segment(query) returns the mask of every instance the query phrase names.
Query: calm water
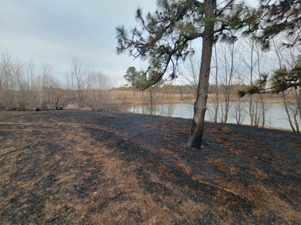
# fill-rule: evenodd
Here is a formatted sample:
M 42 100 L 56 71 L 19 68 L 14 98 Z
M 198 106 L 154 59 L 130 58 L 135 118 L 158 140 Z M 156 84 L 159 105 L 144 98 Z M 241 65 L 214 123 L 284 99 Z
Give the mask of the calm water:
M 265 126 L 275 127 L 280 128 L 286 128 L 291 129 L 287 117 L 286 113 L 282 104 L 271 103 L 268 110 L 266 114 L 266 119 Z M 174 117 L 189 118 L 193 118 L 193 104 L 174 104 L 174 109 L 172 114 L 167 114 L 171 111 L 167 104 L 161 104 L 156 106 L 154 115 L 170 116 Z M 205 119 L 208 121 L 212 121 L 214 116 L 214 103 L 207 103 L 207 109 Z M 136 106 L 129 109 L 128 111 L 143 114 L 149 114 L 148 106 Z M 235 107 L 232 105 L 229 113 L 227 123 L 236 123 L 236 120 L 234 116 L 235 112 Z M 244 118 L 242 124 L 250 124 L 250 118 L 247 112 L 244 112 L 243 115 Z

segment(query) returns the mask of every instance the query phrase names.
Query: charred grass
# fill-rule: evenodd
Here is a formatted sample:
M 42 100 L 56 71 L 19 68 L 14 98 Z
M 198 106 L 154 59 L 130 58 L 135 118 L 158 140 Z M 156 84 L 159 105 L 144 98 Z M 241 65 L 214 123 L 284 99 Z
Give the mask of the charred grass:
M 64 110 L 44 112 L 0 112 L 0 224 L 301 224 L 301 166 L 300 161 L 301 139 L 289 132 L 242 126 L 215 124 L 206 123 L 206 132 L 202 149 L 189 151 L 186 146 L 191 121 L 183 119 L 130 114 Z

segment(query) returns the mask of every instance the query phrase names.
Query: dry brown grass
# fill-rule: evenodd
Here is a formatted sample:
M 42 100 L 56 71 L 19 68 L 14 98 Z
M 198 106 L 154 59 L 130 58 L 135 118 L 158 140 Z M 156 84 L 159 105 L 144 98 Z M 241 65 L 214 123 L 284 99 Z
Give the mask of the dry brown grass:
M 190 167 L 186 165 L 186 163 L 182 161 L 180 157 L 176 154 L 170 151 L 165 149 L 161 149 L 161 152 L 170 156 L 174 159 L 173 160 L 177 166 L 181 168 L 186 174 L 190 175 L 191 173 L 191 169 Z
M 291 144 L 281 143 L 287 151 L 283 152 L 277 144 L 266 139 L 268 133 L 262 136 L 258 134 L 250 137 L 238 132 L 232 127 L 222 128 L 207 126 L 204 146 L 201 151 L 190 151 L 184 146 L 190 126 L 189 121 L 181 123 L 177 120 L 131 115 L 89 112 L 57 111 L 43 113 L 33 112 L 0 113 L 0 221 L 4 224 L 219 224 L 266 224 L 270 222 L 276 224 L 297 224 L 301 219 L 301 194 L 299 181 L 301 168 L 299 162 L 299 143 L 295 136 L 287 136 L 285 140 L 291 140 Z M 286 133 L 272 134 L 283 137 Z M 294 146 L 289 150 L 284 146 Z M 219 139 L 221 144 L 216 144 Z
M 210 158 L 212 159 L 205 159 L 204 161 L 209 164 L 217 167 L 220 171 L 224 172 L 228 171 L 232 174 L 238 174 L 238 172 L 233 166 L 229 165 L 221 159 L 216 159 Z

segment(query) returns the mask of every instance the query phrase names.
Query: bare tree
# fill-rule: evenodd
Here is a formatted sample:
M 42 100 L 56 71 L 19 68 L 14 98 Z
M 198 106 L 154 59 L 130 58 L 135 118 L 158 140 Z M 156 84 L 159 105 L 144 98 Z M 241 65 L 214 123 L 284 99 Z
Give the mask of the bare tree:
M 28 84 L 29 93 L 30 93 L 29 97 L 31 105 L 33 107 L 39 106 L 38 105 L 39 100 L 38 102 L 39 97 L 38 88 L 36 77 L 35 65 L 33 61 L 32 60 L 26 63 L 25 64 L 25 78 Z
M 7 109 L 12 108 L 17 108 L 19 109 L 27 107 L 29 103 L 29 92 L 28 94 L 29 87 L 24 76 L 24 68 L 23 64 L 19 59 L 13 60 L 11 56 L 7 53 L 2 54 L 0 65 L 1 70 L 0 71 L 0 101 L 3 106 Z
M 146 92 L 143 98 L 143 100 L 147 107 L 147 109 L 151 115 L 155 114 L 156 108 L 157 110 L 156 103 L 159 98 L 160 97 L 158 92 L 160 87 L 164 84 L 164 82 L 166 81 L 162 80 L 161 81 L 154 85 L 146 89 Z M 147 79 L 146 76 L 143 78 Z
M 28 62 L 25 65 L 26 76 L 27 82 L 29 86 L 29 88 L 31 91 L 34 89 L 35 77 L 35 65 L 33 61 L 32 60 Z
M 110 94 L 111 84 L 110 79 L 101 72 L 92 72 L 89 77 L 89 89 L 92 99 L 92 110 L 103 111 L 109 111 L 110 109 Z
M 37 76 L 33 60 L 26 63 L 17 58 L 13 58 L 9 53 L 3 53 L 0 57 L 0 107 L 4 109 L 9 109 L 20 110 L 29 109 L 34 107 L 49 108 L 53 108 L 56 103 L 61 97 L 61 92 L 59 95 L 57 88 L 61 86 L 58 81 L 56 81 L 52 74 L 53 67 L 47 64 L 42 64 L 38 75 Z
M 15 88 L 13 74 L 14 69 L 13 66 L 12 58 L 8 53 L 4 54 L 3 52 L 1 59 L 1 64 L 0 69 L 1 67 L 0 80 L 0 100 L 2 104 L 5 108 L 6 109 L 10 108 L 15 107 L 14 101 L 13 90 Z
M 54 107 L 57 108 L 55 107 L 65 106 L 65 102 L 64 104 L 63 99 L 66 93 L 66 91 L 59 82 L 55 81 L 54 80 L 52 86 L 53 86 L 54 102 Z
M 215 93 L 214 91 L 215 98 L 214 96 L 213 100 L 215 106 L 214 107 L 214 121 L 216 124 L 218 119 L 219 101 L 219 75 L 218 77 L 219 69 L 218 56 L 217 43 L 214 47 L 214 56 L 213 61 L 215 64 L 214 69 L 215 67 L 215 70 L 211 72 L 213 73 L 212 76 L 214 77 L 215 83 Z
M 291 70 L 297 66 L 301 66 L 301 44 L 293 46 L 290 48 L 285 47 L 280 43 L 273 39 L 273 48 L 276 54 L 278 61 L 279 70 L 275 71 L 274 78 L 278 73 L 278 79 L 281 79 L 282 76 L 286 76 L 287 69 Z M 297 88 L 290 88 L 286 90 L 282 90 L 280 91 L 282 98 L 285 111 L 291 128 L 292 128 L 293 132 L 299 134 L 300 132 L 299 126 L 301 123 L 301 88 L 299 87 Z M 292 41 L 293 41 L 295 37 L 291 37 Z
M 267 76 L 261 76 L 261 79 L 257 80 L 256 84 L 246 90 L 239 91 L 239 94 L 242 98 L 246 93 L 251 94 L 260 93 L 258 94 L 274 93 L 281 94 L 283 101 L 284 108 L 286 112 L 290 126 L 295 133 L 299 134 L 299 125 L 301 121 L 301 115 L 300 111 L 301 107 L 300 94 L 301 96 L 300 86 L 301 56 L 300 47 L 294 42 L 296 37 L 291 37 L 293 38 L 292 42 L 293 44 L 289 45 L 289 48 L 282 49 L 283 44 L 278 44 L 274 41 L 273 43 L 275 52 L 278 59 L 279 64 L 279 68 L 273 73 L 270 79 L 267 79 Z M 287 54 L 291 57 L 290 61 L 286 59 L 283 61 L 283 56 Z M 266 88 L 261 85 L 265 83 L 270 82 L 270 86 Z M 287 38 L 287 41 L 290 41 L 289 38 Z M 290 35 L 286 36 L 290 37 Z
M 245 42 L 244 48 L 242 49 L 241 56 L 242 61 L 249 72 L 249 76 L 245 77 L 249 80 L 249 86 L 255 85 L 255 80 L 260 79 L 264 73 L 263 68 L 265 67 L 266 57 L 265 53 L 262 50 L 260 45 L 251 39 L 246 39 Z M 250 119 L 250 126 L 257 126 L 261 125 L 263 128 L 265 125 L 265 116 L 267 112 L 271 105 L 266 101 L 267 96 L 263 95 L 260 92 L 257 96 L 249 95 L 249 101 L 248 108 Z
M 238 95 L 234 94 L 233 97 L 233 101 L 232 107 L 234 107 L 234 110 L 230 110 L 232 115 L 235 119 L 237 124 L 242 124 L 245 118 L 245 116 L 247 112 L 246 107 L 247 109 L 247 104 L 246 102 L 241 100 Z M 241 75 L 241 74 L 238 73 L 235 86 L 233 91 L 236 93 L 239 90 L 243 87 L 244 87 L 244 80 Z
M 166 116 L 167 116 L 171 117 L 173 114 L 175 110 L 175 105 L 173 101 L 176 95 L 179 91 L 177 86 L 173 86 L 171 82 L 169 84 L 165 84 L 163 87 L 164 94 L 167 99 L 167 111 Z
M 245 118 L 245 113 L 246 103 L 242 101 L 239 100 L 237 96 L 233 105 L 234 109 L 233 111 L 232 109 L 232 115 L 235 119 L 237 124 L 242 124 Z
M 53 108 L 53 100 L 54 102 L 53 95 L 54 97 L 53 91 L 51 87 L 54 80 L 51 74 L 53 69 L 53 67 L 47 64 L 43 63 L 41 67 L 40 77 L 41 79 L 40 101 L 40 106 L 45 109 Z
M 221 120 L 223 123 L 227 123 L 229 111 L 231 106 L 230 103 L 231 101 L 230 96 L 232 91 L 232 87 L 233 79 L 237 69 L 238 65 L 238 63 L 236 59 L 237 47 L 235 43 L 228 45 L 224 45 L 224 47 L 222 51 L 221 50 L 222 57 L 220 69 L 222 70 L 221 75 L 221 92 L 223 96 L 223 100 L 224 100 L 220 105 L 223 112 L 221 115 L 222 116 Z
M 188 61 L 184 63 L 184 66 L 185 72 L 181 72 L 183 73 L 181 74 L 185 79 L 189 83 L 193 90 L 194 98 L 196 98 L 197 94 L 198 85 L 199 75 L 199 69 L 198 65 L 199 65 L 201 61 L 201 57 L 199 55 L 195 54 L 189 54 L 189 56 Z
M 30 104 L 30 87 L 28 82 L 27 81 L 24 71 L 24 65 L 19 58 L 14 62 L 14 77 L 16 84 L 14 91 L 15 100 L 16 104 L 19 109 L 23 109 L 27 108 Z
M 156 110 L 156 103 L 159 97 L 157 91 L 157 86 L 151 86 L 145 91 L 146 93 L 146 95 L 144 95 L 143 100 L 147 107 L 150 115 L 154 115 Z
M 70 72 L 66 74 L 65 78 L 67 82 L 70 89 L 76 90 L 78 105 L 78 109 L 80 109 L 83 107 L 85 99 L 85 95 L 87 91 L 87 86 L 88 78 L 90 74 L 92 71 L 92 67 L 89 61 L 85 63 L 77 57 L 72 57 L 71 60 L 71 65 Z
M 255 45 L 255 41 L 251 39 L 246 39 L 245 44 L 246 47 L 241 54 L 241 56 L 242 60 L 249 71 L 249 83 L 252 87 L 253 84 L 254 76 L 254 70 L 258 61 L 259 60 L 255 58 L 254 53 Z M 250 125 L 252 126 L 254 125 L 253 104 L 253 96 L 251 95 L 249 95 L 249 107 Z M 245 54 L 248 53 L 249 53 L 249 55 Z

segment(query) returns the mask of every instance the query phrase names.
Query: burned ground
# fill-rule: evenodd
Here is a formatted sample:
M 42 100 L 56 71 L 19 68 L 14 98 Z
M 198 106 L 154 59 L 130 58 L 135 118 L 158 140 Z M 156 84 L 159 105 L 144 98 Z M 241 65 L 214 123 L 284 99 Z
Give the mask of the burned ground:
M 121 113 L 112 113 L 67 110 L 43 112 L 0 112 L 0 220 L 2 224 L 301 224 L 301 138 L 287 131 L 272 130 L 236 125 L 207 123 L 202 149 L 189 151 L 185 146 L 189 134 L 190 120 L 184 119 Z

